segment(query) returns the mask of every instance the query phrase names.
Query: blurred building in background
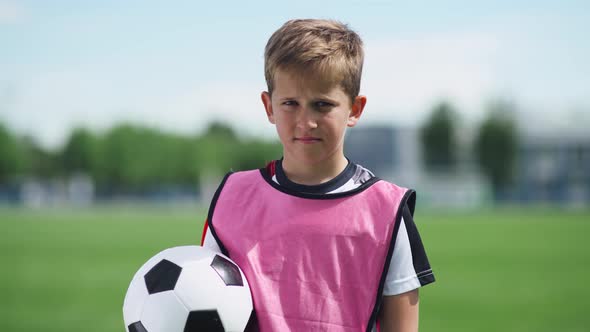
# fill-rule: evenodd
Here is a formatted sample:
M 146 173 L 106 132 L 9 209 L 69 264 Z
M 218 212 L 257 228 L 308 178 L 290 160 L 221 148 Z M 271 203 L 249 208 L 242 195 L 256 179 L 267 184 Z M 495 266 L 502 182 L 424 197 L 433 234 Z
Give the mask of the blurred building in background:
M 432 172 L 427 171 L 422 160 L 422 147 L 417 127 L 359 126 L 348 132 L 345 141 L 345 150 L 348 157 L 373 171 L 376 176 L 393 182 L 399 185 L 417 190 L 420 203 L 430 207 L 461 208 L 474 208 L 487 204 L 491 196 L 489 186 L 480 172 L 468 161 L 458 164 L 456 168 Z
M 95 188 L 93 179 L 85 174 L 77 174 L 66 180 L 52 179 L 38 180 L 40 179 L 30 179 L 23 181 L 18 194 L 20 200 L 24 206 L 32 208 L 37 208 L 45 206 L 73 205 L 76 206 L 88 206 L 95 202 Z
M 355 128 L 348 133 L 345 141 L 347 156 L 375 172 L 377 176 L 404 186 L 417 189 L 420 203 L 430 207 L 466 208 L 480 207 L 492 203 L 494 196 L 490 183 L 479 169 L 478 165 L 469 158 L 462 158 L 454 168 L 435 172 L 427 171 L 421 158 L 422 152 L 418 129 L 381 126 L 367 126 Z M 561 132 L 557 135 L 545 132 L 540 135 L 525 131 L 520 134 L 516 166 L 512 183 L 496 198 L 504 202 L 542 204 L 546 203 L 573 206 L 586 207 L 590 205 L 590 135 L 582 131 Z
M 570 205 L 587 206 L 590 202 L 590 135 L 586 132 L 573 130 L 561 132 L 557 135 L 537 135 L 533 134 L 523 135 L 520 146 L 518 167 L 511 199 L 521 202 L 552 202 Z

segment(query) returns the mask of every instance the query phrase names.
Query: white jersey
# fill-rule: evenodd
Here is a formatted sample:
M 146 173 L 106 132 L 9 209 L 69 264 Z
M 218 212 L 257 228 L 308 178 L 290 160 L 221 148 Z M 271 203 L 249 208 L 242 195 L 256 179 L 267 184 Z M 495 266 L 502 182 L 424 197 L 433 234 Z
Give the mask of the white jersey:
M 398 295 L 415 289 L 434 281 L 434 276 L 430 267 L 423 245 L 409 209 L 406 205 L 403 210 L 401 221 L 383 290 L 383 296 Z M 344 171 L 333 179 L 323 184 L 311 186 L 296 184 L 288 179 L 282 169 L 281 160 L 272 162 L 273 166 L 267 168 L 271 173 L 273 181 L 282 186 L 287 187 L 295 191 L 320 194 L 331 194 L 349 191 L 356 188 L 375 176 L 372 172 L 361 166 L 350 162 Z M 203 240 L 203 246 L 221 253 L 219 246 L 208 227 Z

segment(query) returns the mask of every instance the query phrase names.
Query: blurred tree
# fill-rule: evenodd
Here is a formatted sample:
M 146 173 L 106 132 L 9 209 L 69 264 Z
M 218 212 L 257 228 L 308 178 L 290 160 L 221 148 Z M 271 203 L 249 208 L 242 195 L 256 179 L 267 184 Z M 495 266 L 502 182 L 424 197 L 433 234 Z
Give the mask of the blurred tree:
M 166 162 L 166 160 L 162 160 L 161 149 L 162 142 L 158 138 L 157 131 L 128 124 L 123 124 L 113 128 L 106 133 L 100 147 L 101 162 L 99 164 L 98 179 L 99 185 L 105 185 L 114 190 L 136 190 L 144 188 L 157 181 L 154 169 L 158 168 L 160 162 Z
M 502 101 L 495 101 L 489 105 L 487 118 L 481 124 L 475 140 L 474 147 L 478 162 L 481 168 L 491 181 L 496 197 L 511 182 L 517 155 L 518 141 L 518 137 L 517 128 L 513 119 L 514 109 L 514 105 L 508 102 Z
M 75 128 L 61 149 L 56 153 L 44 149 L 30 136 L 17 141 L 4 127 L 0 125 L 0 181 L 19 172 L 43 178 L 53 178 L 78 172 L 84 172 L 91 175 L 102 193 L 141 192 L 163 186 L 194 188 L 200 183 L 202 174 L 219 176 L 231 170 L 243 170 L 263 167 L 267 161 L 280 156 L 281 150 L 280 144 L 261 140 L 244 140 L 239 138 L 230 126 L 217 122 L 211 124 L 202 135 L 192 137 L 166 133 L 156 129 L 130 124 L 121 124 L 100 135 L 95 134 L 84 128 Z
M 245 170 L 265 167 L 266 164 L 272 160 L 280 157 L 282 153 L 282 145 L 278 142 L 268 142 L 260 140 L 252 140 L 250 141 L 242 142 L 238 151 L 236 166 L 237 170 Z
M 201 171 L 200 162 L 203 158 L 194 139 L 182 136 L 165 133 L 154 129 L 125 124 L 116 127 L 107 132 L 98 145 L 100 160 L 97 164 L 95 178 L 101 187 L 105 187 L 115 190 L 127 190 L 139 191 L 163 185 L 193 186 L 199 183 L 199 175 Z
M 196 153 L 192 147 L 192 141 L 190 138 L 178 135 L 161 133 L 157 133 L 154 140 L 153 152 L 159 154 L 159 162 L 156 162 L 156 166 L 153 170 L 153 176 L 156 182 L 164 184 L 171 184 L 179 186 L 194 186 L 199 183 L 200 165 L 200 156 Z
M 72 174 L 78 172 L 83 172 L 87 174 L 91 174 L 95 165 L 97 157 L 96 154 L 96 139 L 90 131 L 84 128 L 75 128 L 66 142 L 60 157 L 63 169 L 68 174 Z
M 5 126 L 0 123 L 0 183 L 5 182 L 14 177 L 24 172 L 25 162 L 22 147 L 19 142 Z
M 457 153 L 456 149 L 457 145 L 455 134 L 455 129 L 456 113 L 452 106 L 447 102 L 441 102 L 433 108 L 430 117 L 421 129 L 420 135 L 423 151 L 423 158 L 426 168 L 432 171 L 443 170 L 448 170 L 455 166 Z
M 25 158 L 26 172 L 27 174 L 41 178 L 49 178 L 56 177 L 62 173 L 60 166 L 58 155 L 57 153 L 47 150 L 40 146 L 32 136 L 25 136 L 21 141 Z
M 218 121 L 213 121 L 207 128 L 203 136 L 206 137 L 218 139 L 223 139 L 231 141 L 236 141 L 238 140 L 234 130 L 228 125 L 222 122 Z
M 202 156 L 199 155 L 193 145 L 194 139 L 190 137 L 183 137 L 180 136 L 176 137 L 174 146 L 176 151 L 174 155 L 177 155 L 175 166 L 171 172 L 177 176 L 177 183 L 188 186 L 195 186 L 199 184 L 202 171 L 201 162 L 202 164 Z
M 239 158 L 240 146 L 240 141 L 234 131 L 229 125 L 219 122 L 213 122 L 208 126 L 203 135 L 198 138 L 196 143 L 198 155 L 202 156 L 202 161 L 201 166 L 205 173 L 218 176 L 226 173 L 232 170 L 236 170 L 237 162 Z

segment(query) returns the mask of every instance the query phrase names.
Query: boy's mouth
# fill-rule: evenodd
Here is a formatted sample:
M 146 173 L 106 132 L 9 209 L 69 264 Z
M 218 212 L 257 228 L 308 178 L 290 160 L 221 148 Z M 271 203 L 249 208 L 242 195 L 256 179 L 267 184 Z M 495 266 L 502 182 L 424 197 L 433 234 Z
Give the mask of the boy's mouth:
M 321 141 L 321 139 L 316 137 L 307 136 L 303 136 L 301 137 L 295 137 L 294 140 L 300 142 L 304 144 L 311 144 L 316 143 Z

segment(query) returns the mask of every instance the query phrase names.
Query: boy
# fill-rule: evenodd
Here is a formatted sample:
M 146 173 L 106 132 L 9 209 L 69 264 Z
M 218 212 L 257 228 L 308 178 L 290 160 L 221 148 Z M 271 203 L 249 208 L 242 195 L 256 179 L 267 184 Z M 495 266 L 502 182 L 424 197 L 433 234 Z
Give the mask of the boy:
M 368 99 L 359 94 L 363 59 L 362 41 L 357 34 L 341 23 L 325 20 L 293 20 L 286 23 L 270 37 L 265 50 L 265 75 L 269 91 L 261 94 L 268 120 L 275 125 L 283 148 L 283 158 L 269 163 L 264 169 L 228 174 L 223 180 L 212 201 L 203 236 L 203 245 L 228 254 L 243 270 L 250 283 L 259 330 L 265 332 L 302 331 L 418 331 L 418 287 L 435 281 L 412 218 L 415 201 L 415 192 L 375 178 L 370 171 L 348 160 L 343 153 L 344 130 L 357 124 Z

